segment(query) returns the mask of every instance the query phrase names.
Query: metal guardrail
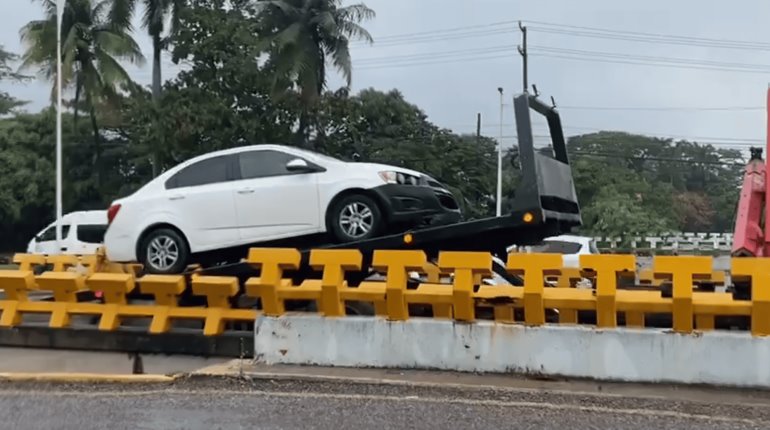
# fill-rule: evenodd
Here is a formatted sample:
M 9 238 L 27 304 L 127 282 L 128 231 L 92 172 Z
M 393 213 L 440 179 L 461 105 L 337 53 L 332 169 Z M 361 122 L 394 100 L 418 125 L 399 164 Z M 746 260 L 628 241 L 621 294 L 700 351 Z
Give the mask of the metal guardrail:
M 345 272 L 360 270 L 363 256 L 358 250 L 313 250 L 308 263 L 322 274 L 321 279 L 308 279 L 296 286 L 283 272 L 300 268 L 302 254 L 296 249 L 256 249 L 250 250 L 246 261 L 261 270 L 259 276 L 250 278 L 241 286 L 236 277 L 191 275 L 188 282 L 184 276 L 152 275 L 137 277 L 132 273 L 113 273 L 68 271 L 64 263 L 53 270 L 34 276 L 32 265 L 42 260 L 19 255 L 20 269 L 0 271 L 0 290 L 6 295 L 0 302 L 0 327 L 22 327 L 24 314 L 47 314 L 49 328 L 69 328 L 73 316 L 98 317 L 98 330 L 115 331 L 121 328 L 123 318 L 151 318 L 148 331 L 152 334 L 169 333 L 175 320 L 190 320 L 202 322 L 204 336 L 220 336 L 230 322 L 253 322 L 260 312 L 274 317 L 285 314 L 287 300 L 316 301 L 318 312 L 327 317 L 344 317 L 346 301 L 372 302 L 376 314 L 397 321 L 410 319 L 410 305 L 423 304 L 432 307 L 434 317 L 466 322 L 477 321 L 479 308 L 492 308 L 495 322 L 516 323 L 515 310 L 524 311 L 518 321 L 531 325 L 545 325 L 547 309 L 558 309 L 560 323 L 575 324 L 580 311 L 595 311 L 597 327 L 609 328 L 618 327 L 618 313 L 625 314 L 625 326 L 644 327 L 646 314 L 671 314 L 674 330 L 681 333 L 713 329 L 715 317 L 750 317 L 753 335 L 770 335 L 770 259 L 736 258 L 732 260 L 732 277 L 752 280 L 751 300 L 738 300 L 731 293 L 694 291 L 693 284 L 702 281 L 719 282 L 721 274 L 712 272 L 712 257 L 694 256 L 658 256 L 653 259 L 653 270 L 640 274 L 652 284 L 661 280 L 672 283 L 669 297 L 658 290 L 623 289 L 618 286 L 621 279 L 636 276 L 635 256 L 629 255 L 581 255 L 582 270 L 560 268 L 562 257 L 555 254 L 510 254 L 506 270 L 524 277 L 524 286 L 500 285 L 480 285 L 480 278 L 489 275 L 492 262 L 491 254 L 480 252 L 442 252 L 438 260 L 439 272 L 454 274 L 451 285 L 434 282 L 421 283 L 415 289 L 409 286 L 409 271 L 425 272 L 429 264 L 423 251 L 383 250 L 374 253 L 372 266 L 386 274 L 385 281 L 365 281 L 356 287 L 349 286 L 344 279 Z M 232 308 L 231 301 L 237 294 L 261 300 L 261 310 Z M 188 284 L 193 295 L 205 298 L 206 306 L 180 306 L 179 301 Z M 154 298 L 152 304 L 129 304 L 128 295 L 137 290 Z M 79 302 L 77 295 L 81 291 L 102 292 L 102 303 Z M 593 279 L 594 288 L 569 288 L 577 276 Z M 53 300 L 42 301 L 29 298 L 33 291 L 49 292 Z M 545 288 L 543 280 L 555 276 L 558 288 Z

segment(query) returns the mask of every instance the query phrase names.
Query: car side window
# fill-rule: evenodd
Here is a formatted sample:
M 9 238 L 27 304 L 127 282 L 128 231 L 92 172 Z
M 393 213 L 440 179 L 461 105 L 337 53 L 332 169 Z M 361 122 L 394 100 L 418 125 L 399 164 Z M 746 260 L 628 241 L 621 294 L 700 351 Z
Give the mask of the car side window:
M 239 154 L 240 179 L 249 179 L 285 175 L 293 174 L 293 172 L 288 171 L 285 166 L 290 161 L 301 157 L 278 151 L 270 150 L 247 151 Z
M 38 241 L 41 242 L 52 241 L 56 240 L 56 227 L 54 224 L 39 235 Z M 70 225 L 66 224 L 62 224 L 62 238 L 66 238 L 69 233 Z
M 170 178 L 166 183 L 166 189 L 197 186 L 228 181 L 228 164 L 231 156 L 219 156 L 208 159 L 206 159 L 186 167 Z
M 101 244 L 104 240 L 104 236 L 106 232 L 107 226 L 98 224 L 91 225 L 78 225 L 76 229 L 77 239 L 82 242 L 94 244 Z

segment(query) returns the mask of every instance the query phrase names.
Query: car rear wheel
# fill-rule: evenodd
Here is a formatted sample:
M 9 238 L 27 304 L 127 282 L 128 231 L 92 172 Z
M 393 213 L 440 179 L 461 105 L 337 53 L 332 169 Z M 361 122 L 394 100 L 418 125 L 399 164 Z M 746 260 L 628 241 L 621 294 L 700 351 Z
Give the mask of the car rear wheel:
M 381 212 L 375 201 L 367 196 L 359 194 L 355 194 L 343 198 L 336 204 L 332 210 L 330 220 L 330 229 L 336 241 L 343 243 L 367 239 L 371 238 L 376 236 L 382 228 L 382 224 L 383 220 Z
M 139 252 L 140 256 L 140 261 L 148 273 L 159 274 L 177 274 L 182 272 L 186 268 L 189 257 L 189 248 L 184 238 L 176 230 L 165 228 L 161 228 L 152 231 L 146 235 L 142 242 Z

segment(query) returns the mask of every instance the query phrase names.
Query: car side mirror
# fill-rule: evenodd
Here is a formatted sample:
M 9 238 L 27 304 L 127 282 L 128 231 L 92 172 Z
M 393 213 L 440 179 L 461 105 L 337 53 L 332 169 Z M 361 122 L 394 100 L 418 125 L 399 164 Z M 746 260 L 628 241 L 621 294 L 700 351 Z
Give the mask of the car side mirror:
M 285 166 L 288 171 L 293 172 L 310 172 L 316 170 L 310 166 L 304 159 L 296 158 L 289 161 Z

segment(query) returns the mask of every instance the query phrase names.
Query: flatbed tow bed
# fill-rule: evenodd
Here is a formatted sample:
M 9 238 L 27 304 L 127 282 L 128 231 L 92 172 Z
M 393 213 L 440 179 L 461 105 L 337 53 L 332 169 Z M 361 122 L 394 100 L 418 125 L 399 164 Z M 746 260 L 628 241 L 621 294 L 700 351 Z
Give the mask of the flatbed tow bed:
M 306 239 L 300 242 L 285 241 L 279 244 L 260 244 L 254 246 L 265 247 L 290 247 L 300 249 L 303 255 L 302 270 L 294 275 L 295 280 L 314 276 L 308 268 L 307 260 L 312 249 L 359 249 L 364 256 L 364 268 L 358 276 L 353 276 L 352 285 L 368 276 L 372 255 L 375 250 L 397 250 L 412 249 L 425 251 L 429 259 L 436 258 L 439 251 L 487 251 L 506 262 L 507 248 L 513 245 L 531 245 L 539 242 L 546 237 L 567 233 L 583 223 L 576 194 L 559 114 L 556 108 L 545 104 L 534 95 L 524 92 L 514 98 L 514 104 L 518 138 L 519 156 L 522 177 L 513 202 L 513 211 L 503 216 L 466 221 L 448 225 L 429 227 L 347 243 L 330 243 L 321 238 L 314 242 Z M 545 117 L 549 127 L 553 153 L 551 157 L 535 150 L 532 127 L 531 110 Z M 242 279 L 257 275 L 258 271 L 246 262 L 197 269 L 197 274 L 237 276 Z M 504 268 L 495 266 L 493 271 L 520 286 L 520 279 L 507 273 Z

